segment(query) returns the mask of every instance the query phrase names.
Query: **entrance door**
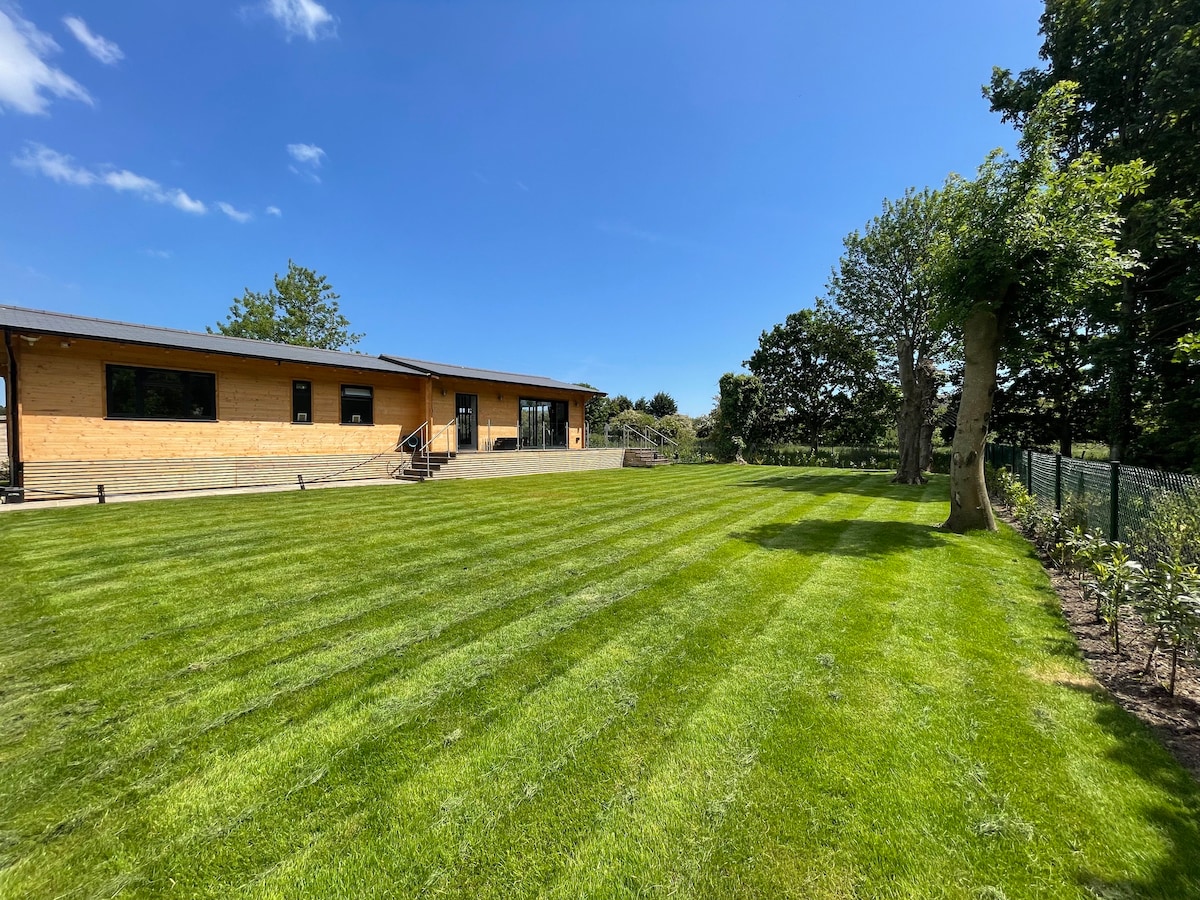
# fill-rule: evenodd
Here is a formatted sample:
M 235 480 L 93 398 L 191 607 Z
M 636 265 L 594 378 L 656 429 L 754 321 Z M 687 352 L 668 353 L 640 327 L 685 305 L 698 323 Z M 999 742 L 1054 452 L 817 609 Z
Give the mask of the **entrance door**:
M 476 394 L 456 394 L 457 436 L 459 450 L 477 450 L 478 412 L 478 398 Z

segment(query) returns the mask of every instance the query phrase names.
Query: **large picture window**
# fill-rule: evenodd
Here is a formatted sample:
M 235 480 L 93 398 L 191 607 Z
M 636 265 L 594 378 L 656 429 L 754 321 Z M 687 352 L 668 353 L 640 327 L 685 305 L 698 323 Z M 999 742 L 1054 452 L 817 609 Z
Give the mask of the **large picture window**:
M 216 387 L 215 374 L 119 365 L 106 365 L 107 417 L 114 418 L 190 420 L 216 420 Z
M 564 448 L 568 446 L 568 402 L 526 398 L 519 398 L 519 417 L 520 447 L 525 448 Z
M 373 424 L 373 388 L 369 386 L 341 385 L 341 424 Z

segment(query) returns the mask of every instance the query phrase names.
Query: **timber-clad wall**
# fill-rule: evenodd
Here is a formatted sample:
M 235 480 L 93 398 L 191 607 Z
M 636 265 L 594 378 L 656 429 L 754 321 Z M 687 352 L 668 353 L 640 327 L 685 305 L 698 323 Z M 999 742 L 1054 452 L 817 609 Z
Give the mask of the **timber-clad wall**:
M 575 450 L 582 448 L 585 395 L 557 389 L 523 386 L 498 382 L 447 378 L 438 378 L 432 384 L 435 435 L 443 425 L 454 420 L 457 410 L 455 405 L 457 393 L 478 395 L 478 429 L 477 442 L 479 451 L 488 451 L 497 438 L 518 438 L 519 399 L 565 400 L 568 404 L 568 449 Z M 458 450 L 455 430 L 451 429 L 431 449 L 445 451 Z
M 380 453 L 398 441 L 400 429 L 410 432 L 424 422 L 423 379 L 364 370 L 342 369 L 230 357 L 182 350 L 166 350 L 73 339 L 65 349 L 56 338 L 42 338 L 35 346 L 20 346 L 20 400 L 22 456 L 27 461 L 142 459 Z M 109 363 L 216 373 L 217 421 L 139 420 L 105 418 L 105 364 Z M 374 425 L 340 425 L 340 387 L 347 383 L 374 387 Z M 292 380 L 313 382 L 313 424 L 291 423 Z
M 476 393 L 479 403 L 479 450 L 486 450 L 497 437 L 516 437 L 519 397 L 567 401 L 569 413 L 568 441 L 572 452 L 582 447 L 585 392 L 524 387 L 506 382 L 427 378 L 364 368 L 322 366 L 84 339 L 16 335 L 13 342 L 20 366 L 18 392 L 23 483 L 31 499 L 50 497 L 57 493 L 95 495 L 99 483 L 111 494 L 294 483 L 298 474 L 309 480 L 389 477 L 404 460 L 393 450 L 401 440 L 432 418 L 432 434 L 455 418 L 455 393 Z M 106 417 L 106 364 L 214 373 L 216 388 L 216 420 L 137 420 Z M 341 425 L 341 386 L 350 384 L 373 387 L 373 425 Z M 312 423 L 292 423 L 292 388 L 294 379 L 312 383 Z M 457 433 L 450 427 L 430 449 L 455 451 Z

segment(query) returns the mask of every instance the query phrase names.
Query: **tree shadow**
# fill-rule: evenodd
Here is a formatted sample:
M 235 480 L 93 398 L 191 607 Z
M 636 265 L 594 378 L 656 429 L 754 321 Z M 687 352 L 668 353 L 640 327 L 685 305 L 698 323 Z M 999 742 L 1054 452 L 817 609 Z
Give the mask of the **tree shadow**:
M 806 555 L 817 554 L 831 554 L 858 557 L 881 558 L 907 551 L 942 547 L 950 540 L 948 536 L 933 526 L 908 522 L 884 520 L 806 519 L 792 523 L 770 523 L 757 526 L 745 531 L 730 532 L 732 538 L 757 544 L 769 550 L 789 551 Z
M 847 473 L 842 470 L 832 470 L 827 473 L 785 469 L 735 482 L 738 487 L 771 488 L 819 496 L 850 494 L 883 498 L 899 501 L 926 503 L 947 503 L 945 477 L 933 476 L 927 485 L 891 484 L 892 471 Z
M 1093 720 L 1117 742 L 1107 753 L 1108 758 L 1123 765 L 1145 782 L 1174 799 L 1176 803 L 1155 802 L 1147 804 L 1140 814 L 1168 844 L 1162 859 L 1149 873 L 1141 877 L 1115 881 L 1090 871 L 1081 871 L 1078 876 L 1079 883 L 1099 896 L 1176 897 L 1197 896 L 1200 891 L 1200 784 L 1172 758 L 1146 725 L 1119 707 L 1111 695 L 1099 685 L 1062 682 L 1063 686 L 1089 696 L 1093 701 Z

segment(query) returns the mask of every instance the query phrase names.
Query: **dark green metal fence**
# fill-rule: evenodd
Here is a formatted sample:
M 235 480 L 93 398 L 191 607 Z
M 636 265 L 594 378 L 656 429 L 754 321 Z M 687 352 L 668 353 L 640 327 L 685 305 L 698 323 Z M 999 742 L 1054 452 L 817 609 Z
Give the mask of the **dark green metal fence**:
M 1200 477 L 1108 462 L 1082 460 L 1005 445 L 993 444 L 987 447 L 986 460 L 994 466 L 1008 468 L 1033 496 L 1053 507 L 1072 525 L 1078 524 L 1111 540 L 1122 540 L 1140 531 L 1164 500 L 1176 498 L 1200 502 Z

